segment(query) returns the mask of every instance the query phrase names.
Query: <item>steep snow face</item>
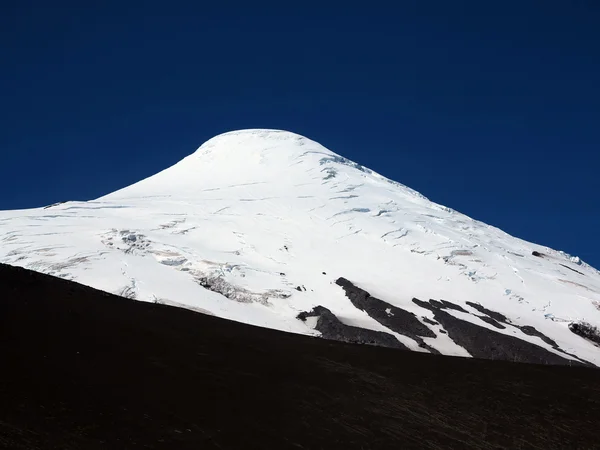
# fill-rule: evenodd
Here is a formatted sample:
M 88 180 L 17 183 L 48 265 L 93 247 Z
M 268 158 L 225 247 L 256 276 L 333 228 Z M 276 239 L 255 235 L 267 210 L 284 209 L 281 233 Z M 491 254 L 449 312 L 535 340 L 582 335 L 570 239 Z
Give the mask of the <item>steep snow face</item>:
M 315 317 L 299 321 L 297 315 L 323 305 L 345 326 L 388 333 L 412 350 L 467 356 L 472 354 L 435 319 L 435 311 L 412 300 L 445 300 L 461 307 L 443 312 L 488 331 L 521 339 L 562 357 L 600 364 L 599 347 L 568 330 L 569 322 L 579 320 L 600 325 L 600 272 L 572 256 L 509 236 L 500 230 L 432 202 L 415 191 L 348 160 L 313 141 L 293 133 L 271 130 L 242 130 L 217 136 L 175 165 L 147 179 L 91 202 L 69 202 L 39 209 L 0 212 L 0 262 L 49 273 L 138 300 L 168 303 L 243 322 L 304 334 L 320 334 Z M 342 277 L 385 303 L 388 316 L 402 309 L 432 331 L 419 336 L 395 329 L 365 308 L 356 307 L 336 280 Z M 481 307 L 503 314 L 513 326 L 499 327 L 481 315 Z

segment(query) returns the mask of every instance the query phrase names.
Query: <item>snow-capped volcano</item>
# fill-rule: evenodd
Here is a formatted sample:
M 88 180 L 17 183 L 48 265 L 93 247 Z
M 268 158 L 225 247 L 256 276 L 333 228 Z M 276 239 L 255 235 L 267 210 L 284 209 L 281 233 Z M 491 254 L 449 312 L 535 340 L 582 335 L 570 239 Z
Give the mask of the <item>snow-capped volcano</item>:
M 450 355 L 495 357 L 519 360 L 589 362 L 600 366 L 600 350 L 592 341 L 572 332 L 568 324 L 577 320 L 600 325 L 600 273 L 575 257 L 518 239 L 429 200 L 415 191 L 340 156 L 311 140 L 289 132 L 269 130 L 244 130 L 222 134 L 206 142 L 197 151 L 171 167 L 147 179 L 93 201 L 64 203 L 38 209 L 0 212 L 0 261 L 59 276 L 138 300 L 172 304 L 247 323 L 297 333 L 368 342 Z

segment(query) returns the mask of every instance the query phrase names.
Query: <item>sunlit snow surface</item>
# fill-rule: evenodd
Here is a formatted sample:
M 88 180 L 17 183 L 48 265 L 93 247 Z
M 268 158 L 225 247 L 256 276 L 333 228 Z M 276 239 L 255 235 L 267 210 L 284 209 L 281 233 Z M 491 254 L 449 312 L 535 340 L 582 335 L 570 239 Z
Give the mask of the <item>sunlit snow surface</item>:
M 580 319 L 600 325 L 600 272 L 573 257 L 519 239 L 431 201 L 412 190 L 333 153 L 316 142 L 286 131 L 248 130 L 223 134 L 210 140 L 190 156 L 154 176 L 92 202 L 69 202 L 41 209 L 0 212 L 0 261 L 55 275 L 138 300 L 174 304 L 242 322 L 304 334 L 318 334 L 309 324 L 296 319 L 297 314 L 322 304 L 349 325 L 391 332 L 386 328 L 353 306 L 335 280 L 343 276 L 378 298 L 423 317 L 433 317 L 432 313 L 414 304 L 411 298 L 448 300 L 470 310 L 465 301 L 478 303 L 506 315 L 516 324 L 532 325 L 556 341 L 562 349 L 600 365 L 600 349 L 568 330 L 568 321 Z M 432 326 L 439 338 L 424 341 L 445 354 L 469 356 L 467 352 Z M 477 324 L 527 340 L 552 351 L 548 345 L 511 327 L 501 331 L 481 321 Z M 412 339 L 393 333 L 407 347 L 422 351 Z M 466 320 L 477 320 L 453 310 L 449 313 Z M 532 256 L 534 250 L 545 256 Z

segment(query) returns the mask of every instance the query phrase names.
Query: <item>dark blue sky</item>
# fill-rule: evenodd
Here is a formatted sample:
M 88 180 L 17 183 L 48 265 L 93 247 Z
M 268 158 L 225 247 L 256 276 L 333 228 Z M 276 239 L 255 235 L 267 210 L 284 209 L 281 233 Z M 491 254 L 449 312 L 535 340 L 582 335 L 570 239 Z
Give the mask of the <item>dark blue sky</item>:
M 513 235 L 572 253 L 600 268 L 600 177 L 600 3 L 596 1 L 404 1 L 385 7 L 369 1 L 355 7 L 336 2 L 162 2 L 89 2 L 5 0 L 0 7 L 0 209 L 36 207 L 63 200 L 88 200 L 123 187 L 177 162 L 215 134 L 239 128 L 277 128 L 297 132 L 318 141 L 334 151 L 420 191 L 433 200 L 501 228 Z

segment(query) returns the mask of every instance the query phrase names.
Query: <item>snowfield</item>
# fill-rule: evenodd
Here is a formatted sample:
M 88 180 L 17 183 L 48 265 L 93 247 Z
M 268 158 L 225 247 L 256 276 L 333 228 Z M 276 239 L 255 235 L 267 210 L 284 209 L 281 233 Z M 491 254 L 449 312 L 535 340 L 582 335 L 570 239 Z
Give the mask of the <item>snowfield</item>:
M 318 335 L 317 319 L 298 320 L 297 315 L 323 305 L 345 325 L 393 334 L 403 346 L 416 351 L 429 351 L 411 334 L 385 325 L 377 316 L 355 306 L 337 280 L 343 277 L 372 296 L 389 304 L 388 315 L 396 307 L 412 314 L 436 337 L 422 337 L 427 346 L 445 355 L 472 356 L 435 317 L 435 313 L 412 300 L 445 300 L 465 310 L 445 309 L 443 313 L 491 332 L 514 337 L 572 361 L 583 360 L 600 366 L 600 349 L 592 342 L 571 332 L 568 323 L 579 320 L 600 325 L 600 272 L 573 256 L 512 237 L 500 230 L 428 200 L 419 193 L 340 156 L 311 140 L 289 132 L 270 130 L 245 130 L 222 134 L 206 142 L 197 151 L 171 167 L 147 179 L 93 201 L 64 203 L 37 209 L 0 212 L 0 261 L 72 280 L 136 300 L 171 304 L 242 322 L 296 333 Z M 473 303 L 506 316 L 510 324 L 502 328 L 473 307 Z

